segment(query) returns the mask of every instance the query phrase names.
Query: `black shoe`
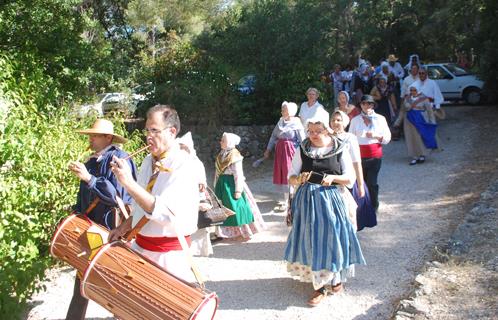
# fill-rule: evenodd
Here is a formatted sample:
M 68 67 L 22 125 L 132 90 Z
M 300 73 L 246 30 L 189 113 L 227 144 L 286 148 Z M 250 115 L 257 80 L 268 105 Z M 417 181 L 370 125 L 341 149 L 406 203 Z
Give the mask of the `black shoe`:
M 418 163 L 418 159 L 414 159 L 412 160 L 411 160 L 409 164 L 410 166 L 415 165 Z
M 400 127 L 396 126 L 393 126 L 391 136 L 391 140 L 396 141 L 400 140 L 401 135 L 401 131 Z
M 424 163 L 425 161 L 425 156 L 421 156 L 415 161 L 418 163 Z
M 211 238 L 211 243 L 213 244 L 224 240 L 226 238 L 221 237 L 217 237 L 212 239 Z

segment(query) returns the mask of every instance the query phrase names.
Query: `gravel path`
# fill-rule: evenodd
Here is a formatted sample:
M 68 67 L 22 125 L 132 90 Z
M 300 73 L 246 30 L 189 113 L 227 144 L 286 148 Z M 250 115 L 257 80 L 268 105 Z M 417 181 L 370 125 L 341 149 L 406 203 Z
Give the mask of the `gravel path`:
M 394 311 L 394 306 L 409 290 L 417 272 L 429 258 L 434 246 L 448 240 L 454 225 L 452 207 L 468 196 L 452 197 L 450 191 L 461 170 L 462 164 L 468 162 L 477 141 L 479 122 L 469 121 L 471 114 L 486 107 L 475 108 L 455 106 L 447 108 L 447 119 L 441 123 L 440 130 L 444 151 L 430 155 L 424 165 L 409 166 L 404 141 L 392 142 L 386 147 L 380 177 L 380 205 L 377 227 L 358 232 L 367 265 L 358 267 L 356 277 L 349 280 L 343 293 L 329 298 L 316 308 L 310 308 L 305 304 L 313 290 L 311 284 L 301 283 L 289 277 L 282 262 L 283 250 L 289 229 L 283 222 L 285 214 L 273 212 L 272 208 L 276 205 L 277 195 L 272 191 L 271 176 L 272 163 L 268 162 L 256 169 L 251 168 L 249 159 L 244 162 L 249 185 L 259 202 L 260 208 L 268 225 L 268 230 L 257 235 L 248 243 L 216 243 L 213 257 L 196 259 L 201 269 L 210 280 L 207 285 L 209 289 L 217 292 L 221 300 L 216 320 L 242 319 L 388 319 Z M 32 297 L 32 307 L 26 319 L 64 319 L 72 292 L 74 271 L 67 267 L 50 270 L 46 284 L 47 290 Z M 90 319 L 112 319 L 112 315 L 92 302 L 86 315 Z

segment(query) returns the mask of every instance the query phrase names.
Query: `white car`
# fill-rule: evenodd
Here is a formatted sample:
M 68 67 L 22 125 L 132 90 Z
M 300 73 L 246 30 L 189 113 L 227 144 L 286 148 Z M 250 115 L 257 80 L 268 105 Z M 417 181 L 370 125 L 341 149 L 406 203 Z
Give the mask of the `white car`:
M 97 95 L 99 102 L 95 105 L 100 105 L 103 113 L 111 112 L 109 111 L 127 110 L 128 105 L 127 96 L 123 93 L 105 93 Z
M 87 104 L 83 105 L 75 106 L 73 111 L 72 112 L 77 118 L 92 117 L 96 117 L 98 118 L 103 116 L 103 112 L 101 106 L 102 105 L 92 104 Z
M 464 100 L 468 103 L 474 105 L 478 104 L 481 99 L 481 92 L 485 83 L 480 80 L 474 75 L 453 63 L 439 63 L 437 64 L 427 64 L 425 65 L 428 71 L 428 75 L 430 79 L 435 80 L 439 87 L 445 100 Z

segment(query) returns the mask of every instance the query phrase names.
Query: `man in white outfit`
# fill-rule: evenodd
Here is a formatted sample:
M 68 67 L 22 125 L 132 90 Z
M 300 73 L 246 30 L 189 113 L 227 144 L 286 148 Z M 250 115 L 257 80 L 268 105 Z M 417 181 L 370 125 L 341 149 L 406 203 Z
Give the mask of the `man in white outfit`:
M 182 248 L 178 235 L 185 237 L 186 242 L 190 244 L 190 237 L 197 229 L 197 223 L 199 203 L 199 190 L 197 172 L 193 157 L 185 151 L 181 149 L 176 137 L 180 129 L 180 121 L 176 110 L 168 106 L 158 105 L 148 110 L 145 128 L 146 140 L 149 147 L 150 154 L 144 159 L 136 183 L 132 178 L 129 168 L 124 160 L 115 158 L 115 164 L 112 169 L 118 180 L 133 198 L 133 215 L 119 227 L 111 232 L 110 237 L 111 241 L 118 238 L 128 232 L 132 227 L 141 226 L 132 245 L 132 249 L 144 255 L 177 277 L 189 282 L 196 281 L 187 258 L 187 254 Z

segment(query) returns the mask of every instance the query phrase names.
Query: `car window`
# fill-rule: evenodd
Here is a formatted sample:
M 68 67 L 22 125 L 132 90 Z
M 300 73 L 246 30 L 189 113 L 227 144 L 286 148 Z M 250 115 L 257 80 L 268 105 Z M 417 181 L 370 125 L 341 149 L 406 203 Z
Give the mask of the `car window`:
M 445 67 L 456 76 L 461 76 L 470 74 L 470 72 L 459 66 L 455 64 L 451 63 L 449 64 L 445 64 Z
M 441 67 L 439 66 L 429 66 L 428 69 L 428 77 L 431 79 L 435 80 L 446 79 L 451 76 L 448 72 Z

